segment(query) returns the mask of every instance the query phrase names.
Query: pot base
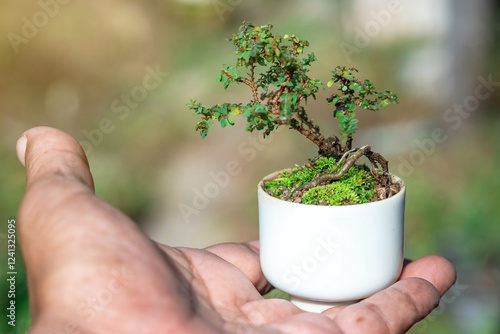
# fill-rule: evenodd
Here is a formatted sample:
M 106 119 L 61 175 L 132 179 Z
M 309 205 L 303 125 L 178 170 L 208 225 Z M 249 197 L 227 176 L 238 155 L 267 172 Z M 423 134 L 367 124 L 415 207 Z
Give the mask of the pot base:
M 324 302 L 305 299 L 299 298 L 292 296 L 290 296 L 290 301 L 296 306 L 305 311 L 315 313 L 320 313 L 330 308 L 338 306 L 343 306 L 353 304 L 357 302 L 357 300 L 353 301 L 336 302 Z

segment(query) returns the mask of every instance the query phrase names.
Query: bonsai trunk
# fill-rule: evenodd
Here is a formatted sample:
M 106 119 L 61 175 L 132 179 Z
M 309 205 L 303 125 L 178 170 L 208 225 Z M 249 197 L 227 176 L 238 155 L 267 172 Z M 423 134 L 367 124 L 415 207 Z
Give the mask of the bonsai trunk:
M 370 170 L 375 179 L 378 179 L 375 170 L 381 170 L 383 174 L 388 173 L 388 162 L 381 154 L 371 151 L 371 145 L 366 145 L 360 148 L 352 149 L 352 135 L 347 138 L 345 146 L 343 147 L 338 137 L 334 135 L 326 138 L 319 132 L 319 127 L 315 126 L 311 121 L 307 119 L 299 118 L 299 120 L 293 120 L 290 125 L 290 128 L 294 129 L 314 143 L 319 148 L 318 155 L 324 157 L 332 157 L 339 162 L 333 173 L 322 174 L 315 179 L 299 188 L 305 190 L 337 180 L 344 176 L 359 158 L 366 156 L 370 162 Z M 281 125 L 286 123 L 286 121 L 282 121 Z

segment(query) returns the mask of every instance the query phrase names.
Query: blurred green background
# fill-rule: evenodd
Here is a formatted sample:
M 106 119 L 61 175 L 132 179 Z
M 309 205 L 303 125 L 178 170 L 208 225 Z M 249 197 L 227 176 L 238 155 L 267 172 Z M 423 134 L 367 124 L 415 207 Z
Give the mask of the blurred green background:
M 140 224 L 153 239 L 172 245 L 200 247 L 223 241 L 244 241 L 258 237 L 256 186 L 261 177 L 275 170 L 303 163 L 317 152 L 314 146 L 296 133 L 284 131 L 263 141 L 260 134 L 243 133 L 242 119 L 234 128 L 213 131 L 204 141 L 193 129 L 197 121 L 185 105 L 191 97 L 208 104 L 249 100 L 245 87 L 230 87 L 226 92 L 216 80 L 221 63 L 234 64 L 233 46 L 224 39 L 245 20 L 258 24 L 273 23 L 277 34 L 295 34 L 309 42 L 319 61 L 313 64 L 312 75 L 326 83 L 335 65 L 348 65 L 358 67 L 361 77 L 371 78 L 378 87 L 397 91 L 401 103 L 376 113 L 361 113 L 356 145 L 370 144 L 390 160 L 390 169 L 404 179 L 407 185 L 406 252 L 409 259 L 433 253 L 448 257 L 458 269 L 458 282 L 443 299 L 438 309 L 411 329 L 409 333 L 500 333 L 500 211 L 499 144 L 500 54 L 500 2 L 491 0 L 352 1 L 338 0 L 270 0 L 82 1 L 43 0 L 23 3 L 4 1 L 0 3 L 0 205 L 1 272 L 0 309 L 7 308 L 6 257 L 7 220 L 15 218 L 24 190 L 24 172 L 15 155 L 15 142 L 22 132 L 33 126 L 46 125 L 63 129 L 81 141 L 87 152 L 99 196 L 118 207 Z M 9 327 L 2 310 L 0 333 L 25 333 L 30 323 L 25 280 L 18 246 L 17 307 L 17 327 Z M 321 93 L 316 102 L 308 104 L 310 112 L 326 132 L 337 129 Z M 219 175 L 235 162 L 242 169 L 201 201 L 199 193 L 204 193 Z M 144 81 L 153 72 L 154 78 L 145 90 Z

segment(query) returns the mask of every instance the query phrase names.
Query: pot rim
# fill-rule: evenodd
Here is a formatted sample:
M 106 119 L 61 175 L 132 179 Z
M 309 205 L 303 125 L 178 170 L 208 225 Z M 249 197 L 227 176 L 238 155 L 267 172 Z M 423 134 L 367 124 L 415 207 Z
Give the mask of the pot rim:
M 383 202 L 386 203 L 389 201 L 396 201 L 400 200 L 400 196 L 404 198 L 406 191 L 406 187 L 404 181 L 399 177 L 391 173 L 389 173 L 394 181 L 402 185 L 402 186 L 398 193 L 388 198 L 378 201 L 359 204 L 339 205 L 324 205 L 308 204 L 291 202 L 280 199 L 272 196 L 265 191 L 263 187 L 264 182 L 271 180 L 275 177 L 282 172 L 291 170 L 293 168 L 286 168 L 281 170 L 275 171 L 269 174 L 262 178 L 258 185 L 258 197 L 262 196 L 267 200 L 271 201 L 275 201 L 275 203 L 283 203 L 280 205 L 301 206 L 305 206 L 322 208 L 323 211 L 326 208 L 346 208 L 359 207 L 361 206 L 366 207 L 372 205 L 376 205 Z

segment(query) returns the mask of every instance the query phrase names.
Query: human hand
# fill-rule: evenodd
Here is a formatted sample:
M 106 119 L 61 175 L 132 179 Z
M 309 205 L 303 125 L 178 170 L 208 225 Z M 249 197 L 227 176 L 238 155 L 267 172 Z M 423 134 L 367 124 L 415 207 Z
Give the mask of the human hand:
M 455 281 L 455 270 L 449 262 L 437 256 L 428 256 L 412 262 L 405 267 L 398 282 L 386 289 L 356 304 L 336 307 L 317 314 L 302 311 L 288 301 L 279 299 L 264 299 L 261 295 L 272 289 L 260 270 L 258 242 L 221 244 L 202 249 L 176 248 L 158 244 L 151 240 L 125 215 L 94 195 L 92 178 L 84 152 L 77 142 L 67 134 L 53 128 L 39 127 L 28 130 L 18 142 L 18 155 L 27 172 L 26 193 L 20 208 L 18 218 L 18 231 L 26 264 L 32 319 L 32 333 L 203 333 L 385 333 L 402 333 L 431 312 L 438 304 L 440 298 Z

